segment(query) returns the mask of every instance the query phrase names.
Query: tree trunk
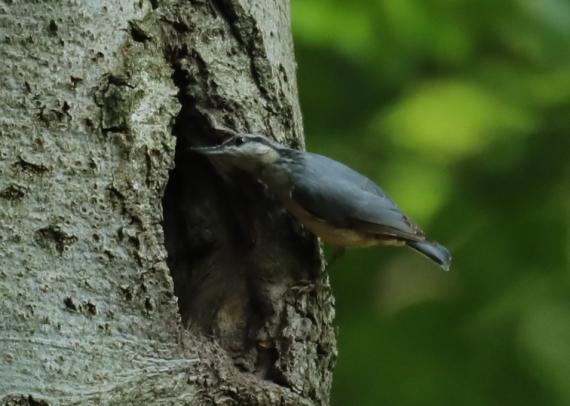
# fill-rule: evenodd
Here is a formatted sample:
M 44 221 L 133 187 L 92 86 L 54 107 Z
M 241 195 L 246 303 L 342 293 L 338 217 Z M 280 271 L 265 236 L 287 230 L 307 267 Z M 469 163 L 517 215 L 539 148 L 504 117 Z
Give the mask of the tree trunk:
M 224 404 L 271 405 L 327 404 L 336 354 L 333 301 L 327 279 L 322 276 L 321 252 L 314 238 L 303 230 L 254 182 L 237 174 L 223 179 L 206 161 L 187 152 L 187 146 L 219 143 L 225 134 L 214 127 L 267 135 L 300 148 L 303 144 L 302 122 L 298 103 L 288 1 L 271 0 L 236 0 L 60 2 L 25 1 L 0 3 L 0 73 L 2 78 L 0 125 L 0 399 L 3 404 Z

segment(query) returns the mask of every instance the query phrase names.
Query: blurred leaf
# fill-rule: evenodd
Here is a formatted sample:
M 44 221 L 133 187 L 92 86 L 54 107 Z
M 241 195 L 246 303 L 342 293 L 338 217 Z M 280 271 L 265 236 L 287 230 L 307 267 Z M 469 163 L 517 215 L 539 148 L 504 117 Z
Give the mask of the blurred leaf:
M 533 127 L 534 121 L 529 112 L 517 107 L 511 102 L 502 100 L 492 92 L 477 84 L 453 80 L 424 84 L 378 118 L 378 128 L 387 134 L 394 143 L 424 154 L 428 154 L 437 160 L 444 161 L 456 160 L 468 154 L 476 153 L 498 136 L 510 136 L 528 131 Z
M 465 60 L 472 52 L 472 44 L 468 34 L 452 9 L 437 7 L 437 2 L 421 0 L 386 0 L 381 2 L 382 6 L 379 13 L 385 20 L 389 30 L 389 38 L 394 40 L 400 48 L 400 52 L 430 56 L 446 62 L 452 62 L 456 63 Z
M 523 318 L 519 332 L 519 342 L 529 359 L 527 364 L 530 372 L 546 386 L 556 391 L 566 404 L 570 404 L 570 387 L 569 383 L 570 371 L 570 298 L 559 302 L 555 302 L 551 300 L 537 306 L 533 306 Z
M 372 45 L 372 21 L 369 14 L 365 8 L 356 3 L 337 2 L 325 3 L 321 1 L 309 0 L 295 1 L 293 9 L 293 17 L 296 33 L 313 46 L 318 45 L 331 48 L 353 57 L 365 57 Z
M 532 98 L 542 107 L 546 107 L 570 101 L 570 64 L 547 72 L 530 74 L 526 77 L 523 85 L 526 85 Z

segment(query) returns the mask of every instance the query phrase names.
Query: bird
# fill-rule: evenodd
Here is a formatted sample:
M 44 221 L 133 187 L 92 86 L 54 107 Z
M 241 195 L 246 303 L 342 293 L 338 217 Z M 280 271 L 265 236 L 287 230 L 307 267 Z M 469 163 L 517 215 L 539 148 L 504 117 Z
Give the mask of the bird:
M 405 215 L 391 198 L 373 181 L 342 163 L 323 155 L 291 148 L 261 135 L 236 133 L 232 131 L 230 136 L 223 143 L 212 146 L 190 147 L 190 151 L 207 156 L 220 170 L 238 169 L 247 173 L 266 187 L 301 224 L 324 241 L 342 250 L 353 247 L 366 247 L 380 244 L 385 245 L 406 246 L 430 259 L 445 271 L 449 271 L 452 257 L 448 249 L 435 241 L 428 240 L 423 230 Z

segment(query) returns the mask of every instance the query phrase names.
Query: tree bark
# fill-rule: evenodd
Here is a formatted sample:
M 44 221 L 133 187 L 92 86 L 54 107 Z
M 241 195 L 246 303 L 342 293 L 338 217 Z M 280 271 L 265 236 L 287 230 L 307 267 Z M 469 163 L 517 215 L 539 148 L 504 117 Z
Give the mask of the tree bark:
M 215 127 L 263 134 L 297 147 L 303 147 L 302 122 L 298 103 L 288 1 L 271 0 L 237 0 L 58 2 L 28 0 L 0 2 L 0 73 L 2 80 L 0 103 L 0 399 L 3 404 L 192 404 L 300 405 L 328 403 L 336 351 L 333 300 L 327 278 L 322 275 L 321 251 L 315 239 L 301 228 L 258 184 L 238 174 L 223 178 L 204 160 L 188 153 L 187 146 L 219 143 L 225 135 Z

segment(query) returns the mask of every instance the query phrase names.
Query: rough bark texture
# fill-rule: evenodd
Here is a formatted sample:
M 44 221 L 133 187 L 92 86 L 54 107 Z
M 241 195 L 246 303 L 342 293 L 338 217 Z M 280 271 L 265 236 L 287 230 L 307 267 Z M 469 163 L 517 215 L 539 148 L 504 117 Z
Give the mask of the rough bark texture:
M 262 133 L 292 145 L 303 146 L 302 124 L 298 104 L 288 2 L 278 0 L 152 1 L 38 1 L 0 2 L 0 75 L 2 79 L 0 109 L 0 402 L 7 404 L 327 404 L 335 359 L 334 310 L 328 282 L 322 280 L 319 246 L 254 181 L 235 174 L 223 180 L 207 162 L 184 151 L 188 145 L 219 143 L 224 134 L 213 128 L 219 125 L 240 131 Z

